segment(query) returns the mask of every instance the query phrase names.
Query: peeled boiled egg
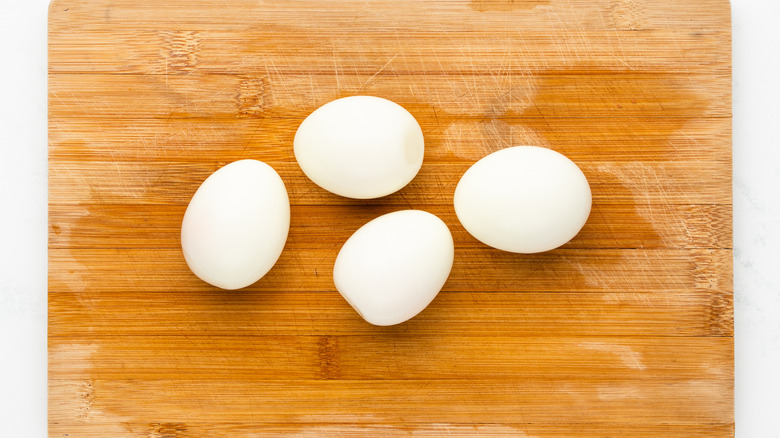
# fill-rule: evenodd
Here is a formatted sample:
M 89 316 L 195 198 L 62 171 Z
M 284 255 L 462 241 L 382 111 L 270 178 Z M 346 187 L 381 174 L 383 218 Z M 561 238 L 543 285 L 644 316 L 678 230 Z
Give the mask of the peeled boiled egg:
M 380 326 L 399 324 L 417 315 L 433 300 L 446 282 L 452 267 L 454 256 L 454 243 L 448 227 L 435 215 L 419 210 L 402 210 L 383 215 L 363 225 L 345 242 L 335 261 L 333 276 L 336 288 L 351 306 L 369 323 Z
M 185 212 L 181 229 L 181 244 L 186 262 L 194 274 L 207 283 L 225 289 L 238 289 L 252 284 L 265 275 L 277 261 L 286 242 L 290 220 L 290 209 L 287 191 L 279 175 L 268 165 L 259 161 L 247 159 L 233 162 L 217 170 L 204 181 L 193 196 Z
M 470 167 L 460 179 L 454 194 L 454 207 L 458 218 L 467 231 L 478 240 L 494 248 L 515 253 L 535 253 L 551 250 L 565 244 L 577 234 L 586 222 L 591 210 L 591 191 L 586 177 L 576 164 L 563 155 L 550 149 L 530 146 L 518 146 L 497 151 L 483 158 Z
M 402 188 L 414 178 L 422 164 L 424 152 L 424 142 L 421 128 L 413 116 L 401 106 L 386 99 L 370 96 L 351 96 L 331 101 L 314 111 L 301 123 L 294 137 L 294 153 L 297 161 L 304 173 L 315 183 L 324 189 L 341 196 L 360 199 L 376 198 L 390 194 Z

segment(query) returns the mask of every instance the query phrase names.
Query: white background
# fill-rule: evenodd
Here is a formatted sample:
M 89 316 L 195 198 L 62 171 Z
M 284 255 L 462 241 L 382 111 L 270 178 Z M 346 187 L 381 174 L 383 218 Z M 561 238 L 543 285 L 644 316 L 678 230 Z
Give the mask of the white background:
M 46 44 L 47 0 L 0 0 L 0 197 L 0 437 L 46 437 L 46 365 L 47 197 Z M 734 129 L 733 134 L 734 194 L 734 255 L 736 342 L 736 414 L 737 438 L 780 437 L 780 106 L 780 2 L 776 0 L 733 0 Z

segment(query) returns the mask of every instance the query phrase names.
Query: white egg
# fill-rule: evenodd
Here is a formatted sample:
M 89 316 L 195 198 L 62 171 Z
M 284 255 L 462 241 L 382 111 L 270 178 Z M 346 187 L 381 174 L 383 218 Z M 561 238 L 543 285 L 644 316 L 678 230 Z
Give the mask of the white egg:
M 192 272 L 205 282 L 224 289 L 238 289 L 252 284 L 265 275 L 277 261 L 285 244 L 289 230 L 290 214 L 289 200 L 284 184 L 278 174 L 267 164 L 254 160 L 242 160 L 228 164 L 215 172 L 204 181 L 193 196 L 184 215 L 181 231 L 181 244 L 185 259 Z
M 334 267 L 333 278 L 337 289 L 350 305 L 369 323 L 381 326 L 399 324 L 417 315 L 433 300 L 446 282 L 452 267 L 454 255 L 453 239 L 446 225 L 435 215 L 420 210 L 403 210 L 383 215 L 362 226 L 348 239 L 339 252 Z
M 335 100 L 322 106 L 309 115 L 300 125 L 294 138 L 294 154 L 303 172 L 315 183 L 324 189 L 336 194 L 350 198 L 365 199 L 381 197 L 392 193 L 407 185 L 416 175 L 422 164 L 424 152 L 424 142 L 421 128 L 413 116 L 400 105 L 382 98 L 370 96 L 353 96 Z
M 518 253 L 535 253 L 551 250 L 565 244 L 577 234 L 586 222 L 591 210 L 591 191 L 586 177 L 576 164 L 562 154 L 546 148 L 527 146 L 520 146 L 500 150 L 481 159 L 465 172 L 457 186 L 454 197 L 454 206 L 458 219 L 470 234 L 485 244 L 501 250 Z

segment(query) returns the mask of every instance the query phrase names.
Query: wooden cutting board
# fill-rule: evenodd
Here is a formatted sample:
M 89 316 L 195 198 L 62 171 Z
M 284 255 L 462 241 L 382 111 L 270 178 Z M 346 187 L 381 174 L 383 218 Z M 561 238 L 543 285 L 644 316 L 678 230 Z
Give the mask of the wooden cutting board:
M 183 437 L 334 436 L 709 437 L 733 435 L 733 370 L 730 11 L 727 0 L 222 1 L 54 0 L 49 15 L 49 432 L 54 437 Z M 492 151 L 522 143 L 560 150 L 581 166 L 591 183 L 594 205 L 587 225 L 575 239 L 560 249 L 537 255 L 510 254 L 486 247 L 467 234 L 454 215 L 452 196 L 459 177 L 474 162 Z M 256 284 L 237 292 L 220 291 L 198 280 L 188 269 L 180 251 L 179 226 L 190 197 L 209 174 L 228 162 L 248 157 L 266 161 L 280 173 L 288 188 L 293 210 L 289 241 L 276 267 Z M 426 140 L 425 162 L 414 182 L 394 195 L 373 201 L 348 200 L 323 191 L 305 177 L 293 158 L 292 141 L 297 125 L 315 108 L 335 98 L 358 94 L 378 95 L 400 103 L 420 121 Z M 339 248 L 355 229 L 380 214 L 406 208 L 425 209 L 443 218 L 455 236 L 456 258 L 450 279 L 431 306 L 410 322 L 386 328 L 367 325 L 335 291 L 330 272 Z

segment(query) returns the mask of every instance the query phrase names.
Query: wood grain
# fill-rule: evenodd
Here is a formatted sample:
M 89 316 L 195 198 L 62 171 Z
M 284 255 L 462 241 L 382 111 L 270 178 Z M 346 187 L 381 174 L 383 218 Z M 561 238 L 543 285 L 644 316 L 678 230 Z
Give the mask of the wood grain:
M 516 142 L 541 146 L 551 143 L 576 162 L 651 162 L 675 160 L 704 160 L 724 164 L 719 171 L 728 174 L 729 139 L 731 134 L 730 118 L 658 118 L 651 114 L 628 117 L 601 118 L 595 123 L 588 117 L 555 117 L 556 123 L 550 124 L 545 117 L 534 116 L 533 112 L 526 115 L 505 115 L 499 118 L 488 116 L 448 115 L 432 108 L 411 108 L 421 123 L 427 146 L 425 161 L 448 162 L 472 162 L 489 153 Z M 207 118 L 178 118 L 174 119 L 144 118 L 106 119 L 74 117 L 50 123 L 51 157 L 60 161 L 110 161 L 157 160 L 176 163 L 194 164 L 213 161 L 215 157 L 246 154 L 269 162 L 293 162 L 294 156 L 290 146 L 299 123 L 304 119 L 300 117 L 264 119 L 245 117 L 215 120 Z M 85 142 L 82 131 L 100 131 L 101 135 Z M 713 150 L 712 155 L 704 156 L 698 151 L 703 148 Z
M 733 316 L 731 166 L 731 45 L 729 5 L 725 0 L 551 0 L 341 1 L 187 0 L 164 2 L 120 0 L 54 0 L 49 13 L 49 435 L 55 437 L 319 437 L 324 436 L 733 437 Z M 581 167 L 592 185 L 594 207 L 587 224 L 576 238 L 559 249 L 536 255 L 509 254 L 483 246 L 461 228 L 451 202 L 458 178 L 473 162 L 498 149 L 521 144 L 549 147 L 567 155 Z M 291 198 L 291 231 L 280 261 L 267 276 L 242 291 L 226 293 L 199 281 L 187 268 L 178 244 L 181 219 L 192 194 L 209 173 L 242 157 L 266 161 L 281 174 Z M 337 97 L 369 93 L 399 102 L 419 120 L 426 140 L 425 162 L 417 177 L 398 193 L 372 201 L 349 200 L 325 192 L 303 176 L 290 147 L 297 125 L 315 108 Z M 375 327 L 365 323 L 337 293 L 330 274 L 338 249 L 354 230 L 378 215 L 404 208 L 424 209 L 443 218 L 456 242 L 456 264 L 441 294 L 418 317 L 395 327 Z
M 587 223 L 576 238 L 562 248 L 581 248 L 712 249 L 731 248 L 731 206 L 718 204 L 691 205 L 687 204 L 603 204 L 595 204 Z M 49 249 L 147 248 L 177 249 L 181 223 L 187 205 L 164 206 L 157 204 L 83 204 L 50 204 L 49 211 L 52 220 L 49 241 Z M 287 244 L 289 248 L 298 247 L 329 249 L 338 247 L 358 228 L 375 217 L 396 210 L 394 205 L 364 203 L 360 205 L 292 205 L 291 210 L 292 221 Z M 438 216 L 449 226 L 458 247 L 483 247 L 460 226 L 451 204 L 423 206 L 428 211 Z
M 49 295 L 51 336 L 66 339 L 106 338 L 126 336 L 220 336 L 240 334 L 250 337 L 266 335 L 290 335 L 323 336 L 400 334 L 405 336 L 440 335 L 468 337 L 579 336 L 623 337 L 670 336 L 733 336 L 730 292 L 590 292 L 473 292 L 443 293 L 424 311 L 408 323 L 388 328 L 377 328 L 366 324 L 336 292 L 267 292 L 243 291 L 240 295 L 227 297 L 215 290 L 193 292 L 53 292 Z M 112 309 L 108 315 L 100 309 Z

